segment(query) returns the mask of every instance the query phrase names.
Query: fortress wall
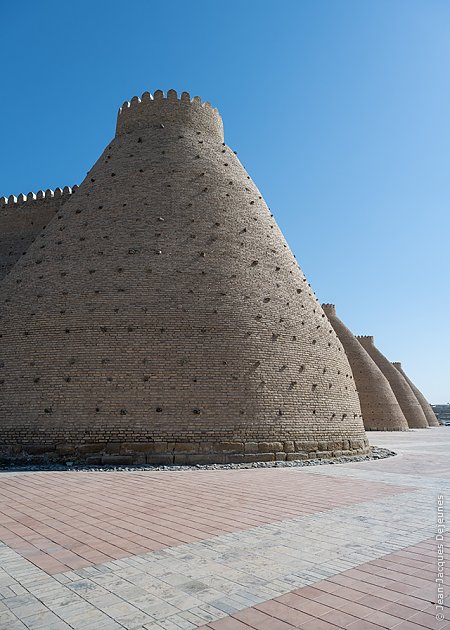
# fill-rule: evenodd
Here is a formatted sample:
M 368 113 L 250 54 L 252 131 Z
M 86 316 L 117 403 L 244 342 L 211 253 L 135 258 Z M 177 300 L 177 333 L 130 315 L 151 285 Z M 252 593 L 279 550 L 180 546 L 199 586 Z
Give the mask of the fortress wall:
M 375 347 L 373 336 L 357 336 L 356 338 L 378 366 L 388 380 L 401 408 L 410 428 L 427 428 L 428 424 L 423 411 L 411 388 L 403 376 L 381 352 Z
M 394 367 L 401 373 L 411 388 L 418 401 L 421 406 L 427 420 L 429 427 L 436 427 L 440 426 L 436 416 L 427 400 L 420 390 L 419 390 L 409 378 L 404 371 L 400 362 L 393 362 Z
M 343 346 L 350 364 L 355 381 L 360 401 L 365 429 L 370 430 L 408 430 L 408 424 L 393 392 L 389 382 L 380 369 L 356 338 L 337 316 L 334 304 L 322 304 L 324 311 Z
M 67 187 L 63 189 L 40 191 L 36 194 L 31 192 L 26 195 L 21 194 L 17 197 L 12 196 L 0 198 L 0 281 L 6 276 L 14 265 L 25 252 L 41 231 L 45 230 L 47 225 L 60 208 L 76 190 L 77 186 Z
M 368 449 L 357 392 L 347 357 L 264 200 L 233 151 L 223 143 L 223 127 L 215 110 L 186 95 L 179 98 L 172 92 L 134 99 L 119 113 L 116 134 L 73 197 L 65 203 L 62 220 L 52 220 L 2 282 L 7 301 L 0 306 L 4 351 L 0 368 L 0 436 L 5 455 L 104 460 L 115 455 L 137 462 L 196 463 L 332 457 L 342 453 L 365 453 Z

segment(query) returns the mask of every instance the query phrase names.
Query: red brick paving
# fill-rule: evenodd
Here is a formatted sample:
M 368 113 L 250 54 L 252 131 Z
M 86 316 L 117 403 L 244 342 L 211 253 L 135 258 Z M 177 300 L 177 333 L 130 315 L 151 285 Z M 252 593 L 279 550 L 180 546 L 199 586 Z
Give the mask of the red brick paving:
M 430 539 L 341 573 L 327 579 L 299 589 L 203 626 L 203 630 L 267 630 L 299 628 L 313 630 L 333 630 L 344 628 L 351 630 L 379 630 L 384 627 L 399 630 L 450 629 L 450 606 L 444 606 L 444 621 L 437 621 L 435 603 L 437 599 L 435 579 L 436 575 L 436 540 Z M 450 542 L 450 534 L 446 534 L 446 542 Z M 413 558 L 413 564 L 408 563 Z
M 117 472 L 93 473 L 61 472 L 6 475 L 0 476 L 0 540 L 42 569 L 52 574 L 85 567 L 162 548 L 205 539 L 221 534 L 252 528 L 256 526 L 412 491 L 414 488 L 361 480 L 336 478 L 323 475 L 308 475 L 299 470 L 285 469 L 263 469 L 180 472 Z

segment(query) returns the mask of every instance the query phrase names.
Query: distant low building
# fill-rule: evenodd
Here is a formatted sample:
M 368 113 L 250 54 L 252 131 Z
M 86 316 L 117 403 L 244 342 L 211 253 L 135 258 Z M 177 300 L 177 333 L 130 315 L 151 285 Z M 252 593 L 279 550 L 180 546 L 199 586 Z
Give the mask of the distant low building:
M 437 405 L 431 405 L 432 408 L 438 419 L 440 423 L 445 425 L 450 426 L 450 403 L 445 404 Z

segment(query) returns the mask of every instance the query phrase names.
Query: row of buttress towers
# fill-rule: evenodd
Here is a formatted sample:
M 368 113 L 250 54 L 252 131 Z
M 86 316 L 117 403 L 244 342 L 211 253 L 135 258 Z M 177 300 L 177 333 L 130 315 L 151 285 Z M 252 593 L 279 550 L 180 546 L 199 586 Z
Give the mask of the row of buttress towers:
M 411 381 L 402 369 L 401 363 L 395 362 L 391 363 L 375 346 L 373 336 L 354 336 L 341 320 L 337 316 L 334 304 L 323 304 L 322 306 L 332 326 L 340 340 L 346 352 L 354 377 L 359 397 L 366 430 L 405 430 L 409 428 L 423 428 L 439 426 L 438 420 L 431 407 L 421 392 Z
M 79 188 L 34 193 L 0 199 L 0 319 L 1 339 L 0 384 L 0 456 L 7 460 L 84 461 L 90 463 L 140 463 L 169 464 L 290 460 L 367 453 L 369 448 L 364 428 L 389 430 L 437 424 L 421 394 L 408 383 L 399 366 L 391 366 L 374 347 L 371 338 L 354 338 L 337 318 L 331 305 L 320 305 L 260 193 L 232 150 L 224 142 L 221 116 L 206 102 L 172 90 L 135 97 L 118 111 L 116 133 Z

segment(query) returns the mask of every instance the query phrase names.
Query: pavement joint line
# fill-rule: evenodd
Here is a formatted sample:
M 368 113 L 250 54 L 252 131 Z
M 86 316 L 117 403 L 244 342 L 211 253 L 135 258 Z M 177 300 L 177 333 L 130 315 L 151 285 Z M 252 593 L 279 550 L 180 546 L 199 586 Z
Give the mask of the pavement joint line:
M 5 544 L 0 544 L 0 628 L 7 622 L 7 630 L 27 628 L 41 617 L 50 621 L 55 617 L 55 627 L 76 630 L 119 630 L 123 628 L 154 630 L 175 628 L 185 630 L 227 618 L 231 614 L 259 605 L 297 589 L 316 584 L 350 570 L 362 567 L 356 574 L 366 583 L 384 584 L 383 569 L 362 566 L 402 550 L 407 550 L 397 558 L 398 573 L 407 576 L 417 557 L 420 566 L 421 550 L 428 559 L 434 547 L 429 542 L 435 532 L 435 503 L 437 493 L 447 494 L 450 489 L 450 467 L 443 458 L 443 474 L 427 475 L 427 467 L 435 465 L 420 459 L 414 464 L 414 451 L 408 452 L 406 448 L 398 457 L 376 462 L 288 470 L 306 482 L 313 475 L 317 477 L 375 482 L 403 488 L 401 492 L 357 502 L 270 522 L 177 545 L 50 575 Z M 381 435 L 380 440 L 397 440 L 408 446 L 415 438 Z M 418 568 L 418 578 L 404 577 L 405 584 L 422 579 Z M 423 466 L 424 476 L 416 474 L 420 462 Z M 408 548 L 418 544 L 418 551 L 409 552 Z

